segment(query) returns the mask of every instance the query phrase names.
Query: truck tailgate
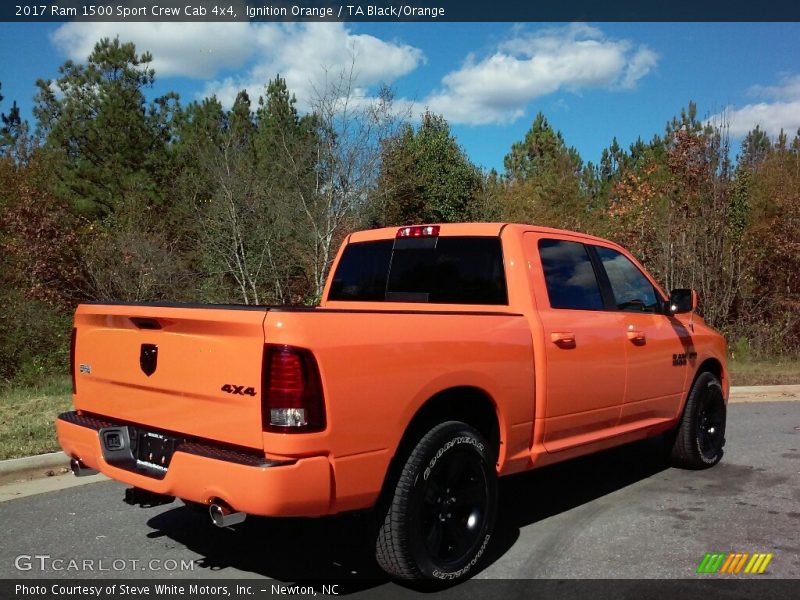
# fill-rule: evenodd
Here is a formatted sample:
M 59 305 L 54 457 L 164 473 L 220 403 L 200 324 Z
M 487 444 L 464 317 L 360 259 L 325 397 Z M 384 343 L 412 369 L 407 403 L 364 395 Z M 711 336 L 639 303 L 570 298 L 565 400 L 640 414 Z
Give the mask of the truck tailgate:
M 75 405 L 77 409 L 154 428 L 227 443 L 256 448 L 263 448 L 260 399 L 262 356 L 264 343 L 263 324 L 267 309 L 252 307 L 174 307 L 115 304 L 83 304 L 76 310 L 75 369 L 76 388 Z

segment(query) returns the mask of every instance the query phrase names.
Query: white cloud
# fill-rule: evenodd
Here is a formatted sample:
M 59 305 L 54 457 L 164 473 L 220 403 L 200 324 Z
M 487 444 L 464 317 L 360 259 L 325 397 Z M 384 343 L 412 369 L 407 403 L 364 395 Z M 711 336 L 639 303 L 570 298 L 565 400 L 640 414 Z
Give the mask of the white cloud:
M 252 57 L 255 41 L 255 30 L 245 22 L 217 23 L 159 23 L 71 22 L 61 26 L 51 34 L 51 40 L 58 50 L 75 62 L 84 62 L 102 37 L 119 37 L 122 42 L 133 41 L 139 52 L 150 51 L 154 58 L 152 65 L 158 77 L 179 76 L 202 78 L 212 77 L 224 69 L 236 69 L 241 67 Z
M 729 119 L 730 125 L 730 133 L 735 137 L 743 137 L 757 125 L 769 135 L 774 137 L 778 135 L 782 128 L 789 136 L 800 129 L 800 100 L 790 102 L 782 102 L 749 104 L 737 109 L 730 107 L 726 110 L 726 115 Z
M 654 68 L 659 57 L 645 46 L 635 47 L 631 41 L 609 39 L 599 29 L 583 24 L 574 24 L 561 28 L 548 28 L 531 33 L 516 27 L 513 37 L 502 42 L 491 55 L 479 59 L 474 54 L 467 57 L 460 69 L 448 73 L 442 80 L 442 88 L 431 94 L 418 105 L 443 114 L 453 123 L 480 124 L 511 122 L 522 116 L 528 104 L 536 98 L 564 90 L 575 92 L 590 88 L 630 89 Z
M 405 43 L 352 32 L 344 23 L 89 23 L 65 23 L 52 34 L 52 41 L 64 54 L 77 61 L 85 60 L 99 37 L 117 37 L 135 42 L 140 51 L 147 50 L 153 53 L 157 76 L 183 76 L 207 80 L 198 97 L 215 95 L 229 107 L 240 89 L 246 89 L 253 99 L 262 94 L 266 83 L 280 73 L 302 107 L 307 109 L 315 89 L 323 88 L 326 75 L 335 78 L 352 67 L 358 94 L 364 101 L 377 83 L 392 83 L 427 61 L 421 50 Z M 442 114 L 454 124 L 481 124 L 506 123 L 522 117 L 532 100 L 561 91 L 580 92 L 587 89 L 627 90 L 633 88 L 657 65 L 658 57 L 652 50 L 629 41 L 608 38 L 601 30 L 583 23 L 531 31 L 520 25 L 487 56 L 467 55 L 461 67 L 444 75 L 438 88 L 419 101 L 402 99 L 397 102 L 417 114 L 427 109 Z
M 748 94 L 771 100 L 748 104 L 738 108 L 729 105 L 721 114 L 713 115 L 708 121 L 729 123 L 731 135 L 735 137 L 743 137 L 757 125 L 769 135 L 775 137 L 783 130 L 790 136 L 800 128 L 800 75 L 787 75 L 782 78 L 779 85 L 771 86 L 753 86 L 748 90 Z
M 749 88 L 748 93 L 753 96 L 778 100 L 796 100 L 800 99 L 800 73 L 793 75 L 785 75 L 781 80 L 780 85 L 772 86 L 768 86 L 754 85 Z
M 645 76 L 657 65 L 658 55 L 654 52 L 646 48 L 640 48 L 635 52 L 626 65 L 625 72 L 620 82 L 620 86 L 625 89 L 631 89 L 635 87 L 639 79 Z
M 60 26 L 50 37 L 57 49 L 76 62 L 85 61 L 99 38 L 119 36 L 122 41 L 133 41 L 139 51 L 150 51 L 154 58 L 152 65 L 158 77 L 181 76 L 208 80 L 198 97 L 216 95 L 223 104 L 230 106 L 239 90 L 246 88 L 252 99 L 262 95 L 266 84 L 278 74 L 285 78 L 290 89 L 298 98 L 300 105 L 306 108 L 315 88 L 324 87 L 324 76 L 338 77 L 343 69 L 353 69 L 354 83 L 361 89 L 383 82 L 389 83 L 417 68 L 425 59 L 423 52 L 417 48 L 396 41 L 385 41 L 371 35 L 353 33 L 341 23 L 120 23 L 74 22 Z M 239 70 L 239 74 L 217 78 L 226 70 Z
M 279 73 L 285 79 L 290 90 L 296 95 L 301 106 L 306 106 L 315 90 L 323 87 L 326 75 L 335 78 L 352 67 L 356 85 L 362 89 L 381 82 L 389 83 L 417 68 L 425 59 L 422 51 L 409 45 L 391 41 L 385 41 L 371 35 L 351 33 L 342 23 L 290 23 L 286 24 L 262 24 L 255 27 L 256 40 L 255 61 L 245 74 L 208 83 L 200 96 L 215 94 L 225 104 L 231 104 L 238 90 L 247 89 L 252 98 L 263 92 L 264 86 Z

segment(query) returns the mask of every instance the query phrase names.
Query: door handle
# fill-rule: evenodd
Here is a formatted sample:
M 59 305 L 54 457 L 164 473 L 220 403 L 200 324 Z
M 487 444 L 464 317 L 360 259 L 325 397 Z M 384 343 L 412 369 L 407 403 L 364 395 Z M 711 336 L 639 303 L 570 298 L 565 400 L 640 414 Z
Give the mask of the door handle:
M 630 330 L 626 332 L 627 338 L 631 341 L 635 343 L 642 343 L 646 342 L 646 334 L 642 331 Z
M 554 332 L 550 334 L 550 340 L 557 345 L 569 346 L 570 345 L 575 345 L 575 336 L 573 332 Z

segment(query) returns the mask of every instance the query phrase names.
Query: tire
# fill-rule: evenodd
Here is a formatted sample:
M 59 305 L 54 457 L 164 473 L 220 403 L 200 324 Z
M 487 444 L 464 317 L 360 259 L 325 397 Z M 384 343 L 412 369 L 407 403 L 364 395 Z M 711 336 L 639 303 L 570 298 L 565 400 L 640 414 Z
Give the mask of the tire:
M 376 545 L 376 561 L 389 575 L 402 579 L 458 580 L 472 574 L 485 551 L 493 530 L 497 505 L 497 478 L 492 450 L 478 431 L 462 422 L 449 421 L 438 425 L 427 432 L 412 450 L 403 467 L 379 530 Z
M 724 453 L 726 418 L 726 406 L 721 385 L 717 377 L 709 372 L 703 372 L 696 379 L 689 393 L 681 420 L 675 432 L 671 450 L 671 459 L 675 466 L 691 469 L 702 469 L 712 467 L 720 461 Z

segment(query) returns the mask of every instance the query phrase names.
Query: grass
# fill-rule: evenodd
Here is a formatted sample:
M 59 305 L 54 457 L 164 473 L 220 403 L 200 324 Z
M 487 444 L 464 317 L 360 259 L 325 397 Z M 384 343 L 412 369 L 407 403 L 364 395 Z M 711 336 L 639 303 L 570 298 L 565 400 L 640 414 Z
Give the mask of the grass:
M 60 449 L 56 438 L 54 422 L 58 414 L 71 409 L 71 386 L 69 377 L 59 377 L 37 387 L 17 387 L 9 385 L 0 386 L 0 460 L 56 451 Z
M 729 368 L 731 376 L 731 384 L 735 386 L 770 385 L 783 385 L 800 384 L 800 360 L 774 359 L 775 360 L 749 361 L 729 360 Z
M 68 377 L 59 377 L 35 387 L 26 387 L 10 385 L 0 386 L 0 460 L 44 453 L 59 450 L 55 432 L 54 421 L 58 414 L 71 409 L 70 381 Z M 732 384 L 736 386 L 753 385 L 800 384 L 800 360 L 745 361 L 733 360 L 729 362 Z

